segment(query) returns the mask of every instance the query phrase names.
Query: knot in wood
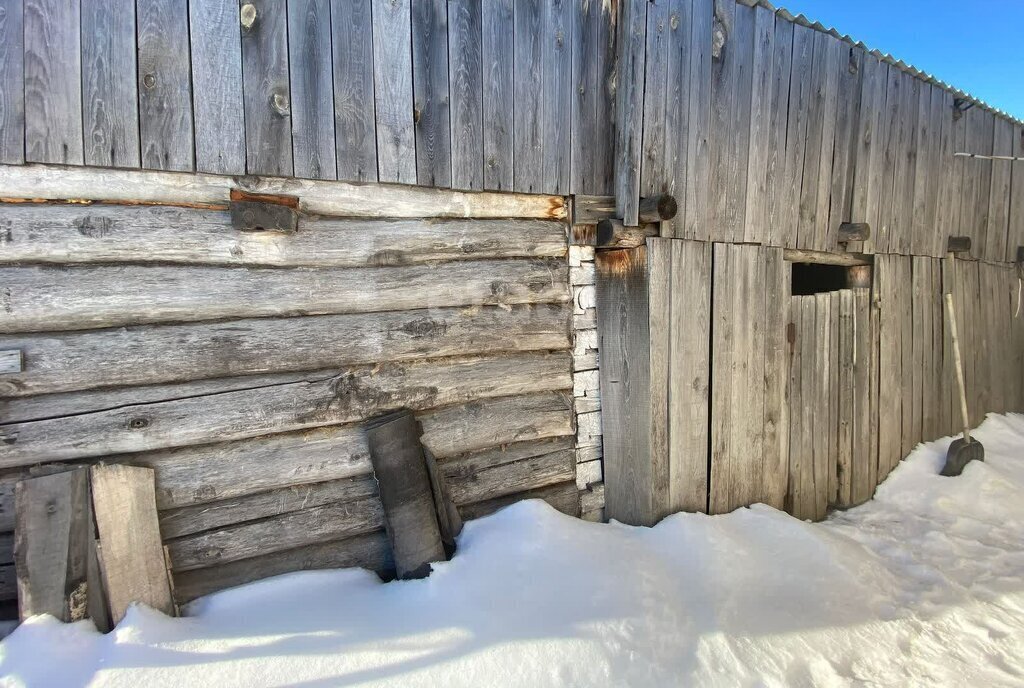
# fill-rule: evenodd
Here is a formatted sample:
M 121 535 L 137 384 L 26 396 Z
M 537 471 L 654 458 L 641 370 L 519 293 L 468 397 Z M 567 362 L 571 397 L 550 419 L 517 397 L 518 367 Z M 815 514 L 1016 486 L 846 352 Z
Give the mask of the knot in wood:
M 275 92 L 271 98 L 271 105 L 273 110 L 278 114 L 282 116 L 288 115 L 290 110 L 290 103 L 288 97 L 284 94 L 280 92 Z
M 720 20 L 716 19 L 713 29 L 712 40 L 712 58 L 716 60 L 721 59 L 726 41 L 726 30 L 724 25 Z
M 254 5 L 250 3 L 246 3 L 240 7 L 240 22 L 243 28 L 247 30 L 251 29 L 255 22 L 257 17 L 257 11 Z
M 156 83 L 156 79 L 155 75 L 150 73 L 143 76 L 143 83 L 146 89 L 153 89 Z
M 131 429 L 143 429 L 149 426 L 150 422 L 148 418 L 142 417 L 136 417 L 129 420 L 128 427 Z

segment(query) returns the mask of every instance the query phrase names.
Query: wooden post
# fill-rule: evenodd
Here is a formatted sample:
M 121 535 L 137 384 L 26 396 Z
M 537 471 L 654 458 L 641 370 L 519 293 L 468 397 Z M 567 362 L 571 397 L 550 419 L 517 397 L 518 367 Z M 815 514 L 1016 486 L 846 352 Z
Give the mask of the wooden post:
M 380 499 L 385 513 L 385 525 L 392 548 L 398 579 L 424 578 L 431 573 L 430 563 L 446 560 L 434 505 L 432 489 L 420 441 L 421 433 L 417 422 L 411 411 L 401 410 L 370 421 L 365 427 L 374 474 L 379 486 Z
M 661 194 L 642 198 L 640 201 L 638 218 L 640 223 L 651 222 L 659 222 L 671 219 L 675 217 L 678 211 L 678 206 L 675 198 L 669 194 Z

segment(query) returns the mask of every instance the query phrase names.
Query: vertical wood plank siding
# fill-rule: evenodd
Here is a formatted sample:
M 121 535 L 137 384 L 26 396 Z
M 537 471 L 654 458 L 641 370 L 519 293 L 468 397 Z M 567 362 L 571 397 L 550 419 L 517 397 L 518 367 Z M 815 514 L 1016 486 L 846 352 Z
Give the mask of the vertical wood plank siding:
M 25 96 L 24 81 L 24 0 L 0 0 L 0 163 L 9 164 L 16 164 L 25 162 L 25 115 L 24 100 Z
M 241 41 L 243 74 L 244 116 L 246 134 L 247 170 L 250 174 L 289 176 L 293 174 L 291 105 L 288 47 L 286 0 L 253 0 L 254 16 L 243 17 Z
M 288 21 L 288 39 L 292 110 L 292 145 L 295 176 L 316 179 L 336 179 L 336 157 L 330 4 L 329 0 L 289 0 L 287 9 Z
M 24 0 L 24 83 L 26 160 L 30 162 L 69 164 L 83 164 L 80 27 L 80 0 Z
M 373 32 L 371 6 L 371 0 L 332 0 L 331 9 L 336 153 L 337 175 L 339 179 L 357 181 L 374 181 L 378 180 L 375 108 Z

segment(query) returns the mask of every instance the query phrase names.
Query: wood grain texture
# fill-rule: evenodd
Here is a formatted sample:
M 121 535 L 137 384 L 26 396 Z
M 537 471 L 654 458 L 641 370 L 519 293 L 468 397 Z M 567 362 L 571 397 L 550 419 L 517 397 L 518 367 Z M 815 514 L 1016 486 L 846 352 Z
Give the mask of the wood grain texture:
M 149 169 L 190 171 L 194 169 L 194 144 L 192 94 L 188 32 L 188 10 L 186 0 L 137 0 L 138 87 L 142 166 Z
M 109 603 L 112 620 L 115 625 L 121 621 L 131 604 L 140 603 L 171 616 L 175 615 L 174 607 L 158 522 L 154 493 L 154 478 L 152 469 L 121 465 L 98 465 L 90 469 L 92 499 L 102 556 L 100 561 L 106 595 Z
M 482 4 L 477 0 L 458 0 L 448 3 L 448 41 L 451 132 L 451 148 L 452 184 L 454 188 L 479 190 L 484 188 L 483 72 L 482 49 Z
M 64 460 L 181 446 L 352 422 L 386 410 L 404 406 L 415 409 L 463 403 L 476 399 L 562 389 L 571 386 L 570 355 L 561 352 L 446 359 L 376 365 L 313 373 L 270 376 L 251 380 L 247 389 L 116 407 L 103 407 L 91 413 L 0 426 L 5 442 L 0 457 L 0 467 L 15 467 L 45 460 Z
M 164 383 L 252 374 L 315 370 L 345 365 L 507 351 L 569 349 L 567 322 L 571 311 L 567 305 L 544 305 L 501 308 L 465 309 L 430 309 L 371 314 L 237 320 L 221 323 L 94 330 L 76 334 L 0 336 L 0 349 L 10 349 L 31 361 L 30 369 L 3 369 L 7 398 L 106 387 Z
M 244 174 L 246 170 L 246 159 L 240 26 L 238 10 L 233 5 L 216 0 L 190 0 L 189 5 L 189 23 L 191 42 L 191 55 L 197 171 L 221 174 Z
M 459 508 L 459 512 L 464 521 L 487 516 L 506 506 L 525 499 L 541 499 L 557 510 L 571 516 L 578 517 L 580 513 L 580 497 L 574 481 L 568 481 L 563 483 L 540 488 L 481 502 L 465 505 Z
M 84 138 L 84 164 L 112 167 L 140 167 L 140 152 L 138 97 L 135 65 L 136 57 L 136 30 L 135 3 L 130 0 L 115 0 L 103 3 L 88 2 L 83 5 L 81 17 L 81 35 L 87 38 L 82 42 L 82 95 Z
M 413 184 L 417 182 L 417 145 L 414 125 L 413 64 L 411 35 L 412 27 L 410 0 L 372 0 L 374 68 L 374 82 L 378 175 L 380 181 Z
M 431 307 L 560 302 L 569 300 L 566 265 L 549 260 L 468 261 L 440 268 L 436 265 L 340 270 L 305 268 L 283 271 L 266 268 L 186 268 L 147 266 L 108 267 L 98 266 L 0 268 L 0 280 L 11 285 L 5 312 L 0 317 L 0 333 L 86 329 L 149 323 L 208 320 L 224 318 L 364 312 Z M 116 290 L 121 283 L 134 285 L 131 295 Z M 257 301 L 248 298 L 257 287 L 263 297 Z
M 289 70 L 287 9 L 286 0 L 253 0 L 255 18 L 250 27 L 242 26 L 241 40 L 247 171 L 251 174 L 291 176 L 294 170 L 293 163 L 291 100 Z
M 510 192 L 514 187 L 514 135 L 516 118 L 515 114 L 514 47 L 514 31 L 515 21 L 513 0 L 490 0 L 481 3 L 483 91 L 483 119 L 484 188 Z
M 513 181 L 513 189 L 523 192 L 538 192 L 542 187 L 544 169 L 543 112 L 544 102 L 539 84 L 543 84 L 544 20 L 545 0 L 522 0 L 514 3 L 514 36 L 519 37 L 514 42 L 514 86 L 513 90 L 514 108 L 513 137 L 515 151 Z
M 690 36 L 689 66 L 684 78 L 689 97 L 686 139 L 686 179 L 693 180 L 686 185 L 683 205 L 685 212 L 682 235 L 686 238 L 706 240 L 710 238 L 711 229 L 708 223 L 708 205 L 710 197 L 710 143 L 711 93 L 713 0 L 694 0 Z
M 24 0 L 24 63 L 25 160 L 36 162 L 83 165 L 82 93 L 81 77 L 80 0 Z
M 756 6 L 754 10 L 753 42 L 751 64 L 752 75 L 750 100 L 749 141 L 746 175 L 746 200 L 742 230 L 743 240 L 748 243 L 763 243 L 768 233 L 767 223 L 768 213 L 766 180 L 769 161 L 769 153 L 773 91 L 775 47 L 775 15 L 768 7 Z
M 330 9 L 332 33 L 335 126 L 337 175 L 339 179 L 358 181 L 377 181 L 377 169 L 374 75 L 373 31 L 370 0 L 332 0 Z
M 336 179 L 335 109 L 333 84 L 330 0 L 288 0 L 287 14 L 288 20 L 289 81 L 291 90 L 292 140 L 294 175 L 300 177 L 322 179 Z
M 544 151 L 543 175 L 540 189 L 545 189 L 552 193 L 566 194 L 570 191 L 571 137 L 571 114 L 573 15 L 575 4 L 572 0 L 545 0 L 545 9 L 543 43 L 543 68 L 542 95 L 543 103 L 542 136 Z
M 764 244 L 770 246 L 783 246 L 788 235 L 787 222 L 792 223 L 792 208 L 786 186 L 787 150 L 787 140 L 789 120 L 789 102 L 793 53 L 793 39 L 794 25 L 790 22 L 776 20 L 774 29 L 772 62 L 771 101 L 767 130 L 763 133 L 768 139 L 768 145 L 764 184 L 766 196 L 764 200 L 766 215 L 763 238 Z
M 412 0 L 412 27 L 414 118 L 416 146 L 416 181 L 420 186 L 451 187 L 451 139 L 449 98 L 447 0 Z
M 612 86 L 615 72 L 616 38 L 616 8 L 610 3 L 599 3 L 581 0 L 573 11 L 574 26 L 572 44 L 572 62 L 571 145 L 572 149 L 570 191 L 575 194 L 611 194 L 614 169 L 612 127 L 615 108 Z M 680 29 L 687 33 L 690 27 L 687 23 Z
M 25 131 L 24 0 L 1 0 L 0 5 L 0 164 L 19 164 L 25 162 Z
M 616 133 L 614 155 L 614 191 L 617 215 L 622 218 L 627 226 L 636 226 L 638 222 L 641 177 L 644 91 L 647 2 L 640 0 L 625 0 L 620 11 L 617 53 L 619 60 L 616 88 Z

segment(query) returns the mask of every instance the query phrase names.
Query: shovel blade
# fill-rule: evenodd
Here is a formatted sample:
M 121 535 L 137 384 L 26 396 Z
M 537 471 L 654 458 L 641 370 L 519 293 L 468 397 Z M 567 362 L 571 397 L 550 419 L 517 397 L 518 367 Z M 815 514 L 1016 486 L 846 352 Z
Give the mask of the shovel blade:
M 946 463 L 941 472 L 941 476 L 959 476 L 968 463 L 975 460 L 984 462 L 984 449 L 981 443 L 973 438 L 969 443 L 961 437 L 952 442 L 947 452 Z

